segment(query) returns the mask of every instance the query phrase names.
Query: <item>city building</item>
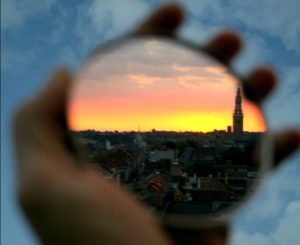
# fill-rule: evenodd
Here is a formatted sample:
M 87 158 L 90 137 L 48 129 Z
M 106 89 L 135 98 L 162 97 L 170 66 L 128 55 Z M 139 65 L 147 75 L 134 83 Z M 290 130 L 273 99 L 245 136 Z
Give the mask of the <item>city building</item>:
M 235 109 L 233 115 L 233 130 L 235 142 L 243 139 L 243 118 L 242 103 L 242 99 L 240 91 L 240 88 L 238 88 L 235 100 Z

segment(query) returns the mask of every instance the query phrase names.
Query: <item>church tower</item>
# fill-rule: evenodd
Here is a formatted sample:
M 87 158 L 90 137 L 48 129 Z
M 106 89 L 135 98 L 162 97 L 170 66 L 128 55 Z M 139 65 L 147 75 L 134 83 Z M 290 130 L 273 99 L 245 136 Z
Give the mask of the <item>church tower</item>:
M 241 96 L 240 89 L 238 88 L 235 100 L 235 109 L 233 115 L 233 128 L 234 138 L 236 141 L 241 140 L 242 140 L 243 136 L 243 119 L 242 104 L 242 100 Z

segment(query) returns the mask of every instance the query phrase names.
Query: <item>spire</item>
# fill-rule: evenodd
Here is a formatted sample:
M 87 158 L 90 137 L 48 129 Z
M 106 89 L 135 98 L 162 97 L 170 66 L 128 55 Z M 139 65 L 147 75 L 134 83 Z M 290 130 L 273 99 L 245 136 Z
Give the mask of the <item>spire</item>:
M 242 100 L 241 96 L 240 89 L 239 87 L 237 90 L 235 101 L 235 111 L 234 113 L 238 114 L 242 114 Z
M 241 99 L 240 88 L 237 89 L 236 99 L 240 99 L 239 100 Z
M 241 140 L 243 136 L 243 120 L 242 103 L 242 99 L 240 89 L 238 87 L 235 99 L 235 109 L 233 115 L 233 125 L 234 137 L 236 141 Z

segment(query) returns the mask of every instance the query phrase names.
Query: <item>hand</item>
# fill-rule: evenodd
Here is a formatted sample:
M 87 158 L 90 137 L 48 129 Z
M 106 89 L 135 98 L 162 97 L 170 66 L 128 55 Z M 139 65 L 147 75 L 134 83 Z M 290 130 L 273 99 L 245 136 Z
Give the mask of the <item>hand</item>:
M 172 237 L 177 243 L 225 244 L 227 237 L 227 225 L 208 230 L 184 230 L 168 229 L 166 234 L 160 227 L 158 223 L 134 197 L 131 193 L 119 188 L 115 183 L 104 180 L 100 173 L 87 168 L 76 166 L 76 160 L 67 149 L 65 142 L 65 133 L 66 127 L 65 112 L 69 88 L 72 81 L 71 75 L 65 70 L 59 70 L 53 76 L 45 89 L 23 106 L 15 116 L 15 134 L 17 161 L 19 165 L 18 185 L 19 200 L 27 216 L 42 242 L 48 244 L 169 244 Z M 183 19 L 182 9 L 175 5 L 169 5 L 162 8 L 155 13 L 136 30 L 132 35 L 151 34 L 173 36 Z M 246 97 L 260 104 L 275 86 L 276 80 L 274 73 L 269 68 L 259 68 L 250 74 L 244 83 Z M 208 44 L 205 49 L 225 64 L 229 64 L 241 47 L 241 41 L 236 34 L 227 32 L 219 35 Z M 276 165 L 284 158 L 296 150 L 300 142 L 300 133 L 295 130 L 287 130 L 276 135 L 275 140 L 276 151 L 275 155 Z

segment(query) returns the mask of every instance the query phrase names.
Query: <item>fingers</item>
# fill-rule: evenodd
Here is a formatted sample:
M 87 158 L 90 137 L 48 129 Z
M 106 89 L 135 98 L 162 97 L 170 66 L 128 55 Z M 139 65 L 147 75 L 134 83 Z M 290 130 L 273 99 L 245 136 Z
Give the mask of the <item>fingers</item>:
M 271 69 L 266 67 L 261 67 L 263 68 L 259 68 L 252 72 L 243 84 L 244 88 L 244 93 L 247 98 L 252 101 L 258 104 L 262 102 L 269 94 L 272 91 L 276 85 L 276 77 L 275 73 Z
M 247 79 L 243 82 L 245 96 L 250 100 L 258 104 L 261 103 L 274 88 L 276 85 L 276 76 L 274 72 L 270 68 L 264 67 L 260 67 L 252 72 Z M 221 34 L 220 34 L 209 42 L 209 43 L 204 49 L 212 55 L 217 59 L 226 65 L 228 65 L 232 60 L 236 56 L 240 50 L 242 46 L 242 42 L 240 38 L 237 34 L 230 32 L 226 32 Z
M 278 167 L 282 161 L 298 149 L 299 149 L 300 143 L 300 132 L 297 130 L 289 129 L 291 130 L 286 130 L 282 132 L 278 133 L 274 136 L 274 167 Z
M 68 89 L 71 82 L 71 75 L 65 70 L 58 70 L 52 77 L 44 90 L 30 101 L 23 105 L 16 115 L 14 120 L 16 149 L 18 163 L 21 176 L 46 171 L 57 167 L 67 161 L 68 155 L 65 148 L 65 144 L 64 140 L 65 136 L 65 114 L 67 94 Z
M 239 51 L 241 49 L 242 43 L 240 37 L 236 34 L 232 32 L 224 32 L 212 39 L 204 49 L 212 55 L 221 62 L 225 64 L 229 64 L 234 57 Z
M 182 22 L 184 17 L 183 15 L 183 11 L 182 10 L 178 5 L 173 4 L 171 5 L 167 5 L 163 7 L 158 10 L 153 14 L 141 25 L 137 29 L 133 34 L 134 35 L 140 35 L 147 34 L 156 35 L 173 36 L 178 28 Z

